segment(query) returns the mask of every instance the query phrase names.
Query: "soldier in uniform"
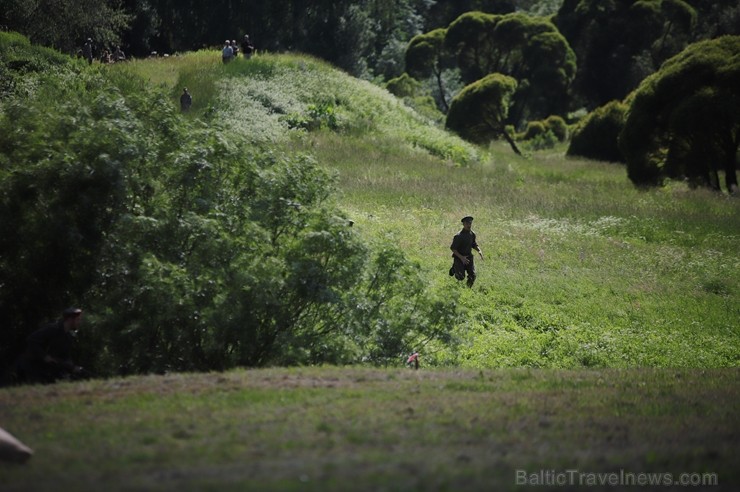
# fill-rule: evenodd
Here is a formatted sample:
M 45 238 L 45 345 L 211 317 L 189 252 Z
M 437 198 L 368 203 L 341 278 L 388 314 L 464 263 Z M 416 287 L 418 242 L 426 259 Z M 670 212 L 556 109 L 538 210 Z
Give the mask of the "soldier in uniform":
M 87 60 L 89 64 L 92 64 L 93 60 L 93 50 L 92 39 L 88 38 L 84 45 L 82 49 L 83 57 Z
M 72 363 L 71 356 L 71 351 L 74 339 L 74 334 L 80 327 L 82 315 L 82 310 L 78 308 L 70 308 L 63 311 L 61 319 L 34 332 L 27 338 L 27 350 L 20 356 L 17 369 L 22 380 L 34 383 L 51 383 L 61 379 L 76 377 L 83 373 L 83 369 Z
M 248 34 L 245 34 L 244 38 L 242 42 L 241 50 L 245 59 L 250 59 L 254 50 L 254 47 L 250 39 Z
M 189 92 L 187 88 L 184 88 L 180 98 L 181 112 L 188 112 L 192 104 L 192 97 Z
M 449 272 L 450 275 L 455 277 L 458 281 L 462 281 L 465 277 L 467 272 L 467 283 L 468 287 L 472 287 L 476 279 L 476 275 L 472 250 L 476 250 L 483 260 L 483 253 L 476 241 L 476 234 L 471 230 L 473 217 L 467 216 L 461 219 L 463 227 L 458 234 L 454 236 L 450 249 L 452 250 L 453 264 Z

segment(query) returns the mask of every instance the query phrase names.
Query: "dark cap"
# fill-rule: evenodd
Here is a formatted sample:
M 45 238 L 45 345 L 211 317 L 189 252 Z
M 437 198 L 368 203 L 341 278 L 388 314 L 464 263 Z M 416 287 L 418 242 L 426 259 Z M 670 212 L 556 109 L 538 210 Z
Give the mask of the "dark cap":
M 82 309 L 78 308 L 71 307 L 66 309 L 62 312 L 64 318 L 76 317 L 82 314 Z
M 473 217 L 471 216 L 466 216 L 461 219 L 461 222 L 465 223 L 466 222 L 471 222 L 473 221 Z

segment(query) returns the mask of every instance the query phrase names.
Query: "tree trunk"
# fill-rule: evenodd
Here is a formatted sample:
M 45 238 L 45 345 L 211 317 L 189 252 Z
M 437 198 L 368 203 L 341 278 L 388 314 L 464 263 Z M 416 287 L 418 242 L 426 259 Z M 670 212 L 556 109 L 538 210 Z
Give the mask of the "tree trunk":
M 737 168 L 736 152 L 733 152 L 733 154 L 727 156 L 725 170 L 725 177 L 726 185 L 728 192 L 732 195 L 738 194 L 738 181 L 736 172 Z
M 509 144 L 512 149 L 517 155 L 522 156 L 521 152 L 518 148 L 515 142 L 511 137 L 506 130 L 500 130 L 501 136 L 502 134 L 504 138 Z
M 442 68 L 435 70 L 435 73 L 437 80 L 438 89 L 440 93 L 440 99 L 444 107 L 444 111 L 446 115 L 449 111 L 449 107 L 447 102 L 441 75 L 442 75 Z

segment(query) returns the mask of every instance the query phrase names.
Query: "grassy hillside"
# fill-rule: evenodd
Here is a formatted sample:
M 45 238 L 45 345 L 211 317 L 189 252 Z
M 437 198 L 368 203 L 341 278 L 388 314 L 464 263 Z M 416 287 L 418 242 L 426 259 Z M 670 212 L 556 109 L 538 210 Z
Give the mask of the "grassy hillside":
M 420 347 L 427 361 L 474 367 L 529 366 L 537 367 L 736 366 L 740 358 L 740 254 L 740 201 L 676 183 L 656 190 L 638 191 L 628 181 L 623 167 L 583 160 L 565 160 L 563 148 L 518 157 L 502 144 L 479 150 L 435 127 L 383 91 L 311 59 L 294 56 L 264 56 L 223 66 L 213 52 L 201 52 L 176 59 L 136 62 L 135 71 L 171 88 L 174 99 L 184 85 L 195 95 L 195 116 L 249 136 L 254 143 L 279 151 L 306 151 L 338 176 L 339 205 L 354 217 L 356 229 L 372 237 L 389 237 L 404 247 L 409 259 L 422 265 L 430 290 L 443 289 L 455 282 L 446 275 L 450 264 L 449 244 L 462 216 L 470 213 L 487 259 L 478 263 L 479 279 L 473 290 L 459 288 L 464 315 L 452 329 L 459 344 L 454 347 Z
M 479 150 L 432 126 L 376 87 L 353 79 L 315 60 L 292 56 L 266 56 L 222 66 L 217 52 L 200 52 L 181 57 L 140 61 L 104 69 L 132 72 L 168 89 L 173 106 L 184 84 L 194 93 L 194 108 L 186 117 L 220 129 L 223 140 L 238 131 L 267 153 L 307 153 L 337 176 L 336 204 L 354 219 L 354 230 L 371 241 L 399 243 L 410 262 L 418 263 L 430 296 L 458 295 L 461 315 L 451 327 L 453 344 L 420 346 L 422 369 L 307 367 L 131 377 L 0 389 L 0 424 L 36 452 L 25 466 L 0 462 L 0 490 L 216 490 L 341 491 L 614 489 L 612 479 L 623 485 L 649 480 L 653 488 L 684 489 L 682 480 L 699 489 L 736 490 L 740 481 L 737 468 L 739 323 L 740 207 L 737 200 L 679 185 L 648 191 L 633 189 L 620 166 L 563 158 L 563 148 L 519 158 L 501 144 Z M 471 214 L 487 259 L 479 264 L 479 280 L 471 291 L 448 277 L 450 241 L 465 214 Z

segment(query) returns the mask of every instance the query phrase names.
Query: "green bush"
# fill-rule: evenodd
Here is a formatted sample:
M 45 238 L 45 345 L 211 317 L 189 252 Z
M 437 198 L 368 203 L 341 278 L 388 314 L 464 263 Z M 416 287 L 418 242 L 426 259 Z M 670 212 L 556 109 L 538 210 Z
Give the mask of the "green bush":
M 562 117 L 556 115 L 552 115 L 545 119 L 544 123 L 547 129 L 551 131 L 555 136 L 559 142 L 563 142 L 567 140 L 568 136 L 568 125 Z
M 665 178 L 687 178 L 691 184 L 705 186 L 718 191 L 722 189 L 721 178 L 724 173 L 725 190 L 730 193 L 738 192 L 738 115 L 740 111 L 740 61 L 736 55 L 740 50 L 740 36 L 723 36 L 716 39 L 698 42 L 689 46 L 682 52 L 666 61 L 657 72 L 645 79 L 630 97 L 630 108 L 619 138 L 619 146 L 626 158 L 628 178 L 637 186 L 657 186 L 663 184 Z
M 26 37 L 14 32 L 0 32 L 0 97 L 27 83 L 24 79 L 25 74 L 48 72 L 67 65 L 71 65 L 72 60 L 67 56 L 48 48 L 32 45 Z
M 524 133 L 521 138 L 523 140 L 530 140 L 547 132 L 547 128 L 543 122 L 539 121 L 531 121 L 527 123 L 527 127 Z
M 559 141 L 562 142 L 566 140 L 568 135 L 568 126 L 563 118 L 555 115 L 551 115 L 545 121 L 532 121 L 528 122 L 525 131 L 517 136 L 518 140 L 531 141 L 537 139 L 537 142 L 530 146 L 536 149 L 551 148 Z
M 397 261 L 404 255 L 386 244 L 367 246 L 340 211 L 329 205 L 334 180 L 309 157 L 261 151 L 222 129 L 184 117 L 163 90 L 154 90 L 123 72 L 104 73 L 84 72 L 71 79 L 54 74 L 41 77 L 31 98 L 20 93 L 7 99 L 0 114 L 0 270 L 0 305 L 9 328 L 0 334 L 1 360 L 11 362 L 29 332 L 70 304 L 82 304 L 91 317 L 79 359 L 101 375 L 146 372 L 224 369 L 238 365 L 251 366 L 328 362 L 383 361 L 409 351 L 419 339 L 444 339 L 448 317 L 455 313 L 453 301 L 427 302 L 426 292 L 415 279 L 419 267 Z M 330 113 L 317 109 L 320 118 Z
M 498 137 L 502 134 L 511 104 L 511 99 L 517 87 L 517 82 L 514 78 L 497 73 L 493 73 L 465 87 L 452 101 L 446 120 L 446 127 L 470 142 L 481 144 L 485 144 Z
M 527 145 L 530 150 L 541 150 L 554 148 L 558 141 L 557 137 L 555 135 L 551 130 L 547 129 L 544 133 L 539 133 L 534 137 L 527 141 Z
M 392 94 L 400 98 L 414 98 L 421 88 L 421 83 L 407 74 L 408 73 L 404 73 L 400 76 L 392 79 L 385 84 L 385 88 Z
M 624 126 L 628 106 L 618 101 L 613 101 L 590 113 L 575 126 L 567 152 L 567 156 L 576 156 L 605 161 L 625 163 L 625 160 L 618 146 L 618 137 Z

